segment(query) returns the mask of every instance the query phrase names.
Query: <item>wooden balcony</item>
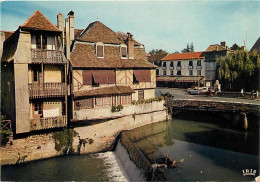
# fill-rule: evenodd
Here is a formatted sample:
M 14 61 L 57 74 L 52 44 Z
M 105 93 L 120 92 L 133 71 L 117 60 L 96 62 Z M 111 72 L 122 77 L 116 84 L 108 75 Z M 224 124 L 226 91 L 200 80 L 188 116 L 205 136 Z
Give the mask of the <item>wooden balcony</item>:
M 30 98 L 39 98 L 52 97 L 56 97 L 65 96 L 67 92 L 66 91 L 66 83 L 29 83 L 28 87 L 29 89 L 29 94 Z
M 35 49 L 31 49 L 31 59 L 32 63 L 42 63 L 57 64 L 66 63 L 66 60 L 62 51 L 56 50 L 51 50 Z
M 67 121 L 66 116 L 59 116 L 57 117 L 49 117 L 45 118 L 33 119 L 31 121 L 31 131 L 40 130 L 49 129 L 53 128 L 66 127 L 67 125 Z

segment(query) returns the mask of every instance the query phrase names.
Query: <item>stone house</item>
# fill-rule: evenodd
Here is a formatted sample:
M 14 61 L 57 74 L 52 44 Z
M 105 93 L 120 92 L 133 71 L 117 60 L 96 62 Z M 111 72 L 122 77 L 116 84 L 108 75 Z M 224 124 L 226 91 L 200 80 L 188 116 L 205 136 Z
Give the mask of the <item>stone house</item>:
M 226 42 L 221 42 L 219 46 L 219 44 L 210 45 L 206 50 L 204 53 L 205 59 L 205 80 L 206 86 L 211 87 L 213 86 L 216 80 L 216 62 L 217 58 L 221 56 L 225 56 L 231 52 L 233 51 L 231 50 L 226 46 Z
M 62 31 L 54 25 L 38 10 L 32 14 L 24 24 L 19 26 L 17 30 L 7 39 L 3 42 L 3 54 L 1 60 L 1 111 L 12 119 L 12 123 L 13 131 L 18 134 L 38 130 L 54 128 L 67 126 L 67 76 L 67 61 L 63 54 L 62 35 Z
M 83 30 L 78 32 L 76 36 L 74 27 L 69 26 L 74 24 L 74 15 L 72 11 L 66 21 L 65 27 L 66 33 L 66 44 L 70 46 L 71 53 L 68 49 L 66 56 L 70 61 L 70 91 L 69 96 L 71 104 L 69 110 L 71 114 L 70 118 L 74 121 L 88 120 L 118 117 L 120 115 L 133 114 L 132 101 L 153 98 L 155 97 L 156 78 L 155 73 L 155 66 L 147 61 L 144 45 L 141 44 L 134 40 L 133 35 L 129 33 L 115 32 L 101 22 L 97 21 L 91 23 Z M 111 108 L 121 105 L 125 108 L 119 113 L 112 113 Z
M 200 86 L 204 85 L 205 69 L 204 57 L 203 52 L 189 52 L 187 53 L 182 53 L 170 54 L 166 56 L 161 59 L 160 68 L 161 72 L 160 77 L 157 78 L 157 82 L 164 85 L 166 84 L 170 86 L 183 87 Z

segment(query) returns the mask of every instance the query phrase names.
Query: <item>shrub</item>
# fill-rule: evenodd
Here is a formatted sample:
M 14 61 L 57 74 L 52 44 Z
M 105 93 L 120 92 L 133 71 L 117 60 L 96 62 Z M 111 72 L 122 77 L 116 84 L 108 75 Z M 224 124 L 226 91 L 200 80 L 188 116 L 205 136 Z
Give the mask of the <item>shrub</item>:
M 52 137 L 55 141 L 55 150 L 59 152 L 60 151 L 63 149 L 63 152 L 67 151 L 68 149 L 72 147 L 73 139 L 73 129 L 65 129 L 61 131 L 59 131 L 54 133 Z

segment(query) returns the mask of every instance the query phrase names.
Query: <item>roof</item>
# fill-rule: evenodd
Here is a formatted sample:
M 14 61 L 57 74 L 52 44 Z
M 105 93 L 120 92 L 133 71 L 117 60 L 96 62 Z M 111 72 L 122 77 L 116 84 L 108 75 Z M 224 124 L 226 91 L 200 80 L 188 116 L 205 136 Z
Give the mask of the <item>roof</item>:
M 134 59 L 122 59 L 120 55 L 120 51 L 118 46 L 106 45 L 104 47 L 104 58 L 97 58 L 94 47 L 94 45 L 82 42 L 80 42 L 76 41 L 74 45 L 73 49 L 71 53 L 71 57 L 70 62 L 71 60 L 72 67 L 96 68 L 155 68 L 156 66 L 148 62 L 146 56 L 145 49 L 141 48 L 134 48 L 134 55 L 135 53 Z
M 116 86 L 108 87 L 99 88 L 95 89 L 87 90 L 78 91 L 74 92 L 74 96 L 77 97 L 91 96 L 106 95 L 114 95 L 125 94 L 129 94 L 134 93 L 134 91 L 131 87 L 127 86 L 123 86 L 115 85 Z
M 36 10 L 27 20 L 24 24 L 19 27 L 33 30 L 35 30 L 52 31 L 57 32 L 61 32 L 58 28 L 47 19 L 43 14 L 43 13 L 38 10 Z
M 250 51 L 256 50 L 258 53 L 259 55 L 260 53 L 260 36 L 253 46 Z
M 15 31 L 0 31 L 0 32 L 4 33 L 5 37 L 5 40 L 9 38 L 14 32 Z
M 74 29 L 74 36 L 76 39 L 83 32 L 84 29 Z M 64 33 L 67 32 L 64 30 Z M 65 29 L 65 28 L 64 28 Z
M 213 44 L 215 45 L 210 45 L 206 50 L 205 52 L 217 51 L 221 51 L 228 50 L 226 48 L 218 44 Z
M 204 52 L 188 52 L 186 53 L 180 53 L 170 54 L 163 58 L 162 59 L 162 60 L 167 61 L 182 60 L 200 59 L 203 59 L 204 58 L 203 53 Z
M 12 61 L 17 47 L 16 48 L 19 37 L 19 33 L 18 30 L 16 31 L 9 37 L 4 41 L 3 46 L 3 51 L 1 59 L 1 61 L 5 61 L 9 62 Z
M 94 21 L 96 22 L 91 23 L 77 39 L 77 40 L 91 42 L 99 42 L 115 44 L 119 44 L 123 43 L 123 41 L 119 39 L 118 35 L 112 30 L 99 21 Z
M 163 58 L 169 54 L 166 53 L 164 54 L 154 54 L 148 57 L 148 61 L 151 62 L 159 61 L 163 59 Z
M 161 82 L 197 82 L 205 77 L 201 76 L 161 76 L 159 77 L 158 77 L 156 81 Z
M 119 40 L 124 41 L 126 44 L 126 42 L 128 35 L 122 32 L 117 32 L 117 33 Z M 132 41 L 134 41 L 134 45 L 141 46 L 139 45 L 144 45 L 142 44 L 141 44 L 135 40 Z

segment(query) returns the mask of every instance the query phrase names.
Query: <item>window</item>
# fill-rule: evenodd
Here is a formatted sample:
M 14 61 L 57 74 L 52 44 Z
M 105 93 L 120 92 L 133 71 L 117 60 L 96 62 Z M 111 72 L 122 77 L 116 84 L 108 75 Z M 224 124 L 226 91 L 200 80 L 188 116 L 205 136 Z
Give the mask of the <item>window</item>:
M 177 64 L 178 67 L 181 67 L 181 61 L 178 61 Z
M 163 70 L 163 75 L 166 75 L 166 70 Z
M 193 70 L 189 70 L 189 75 L 192 76 L 193 74 Z
M 95 97 L 95 107 L 102 107 L 111 106 L 112 104 L 111 100 L 111 96 L 103 96 L 99 97 Z
M 201 66 L 201 60 L 197 60 L 197 66 Z
M 201 75 L 201 70 L 197 70 L 197 75 L 201 76 L 199 75 Z
M 104 44 L 102 42 L 98 42 L 97 44 L 96 42 L 96 56 L 99 58 L 104 58 Z
M 47 49 L 47 36 L 37 35 L 36 36 L 36 48 L 39 49 Z
M 169 71 L 171 72 L 171 75 L 173 75 L 173 70 Z
M 122 105 L 127 105 L 131 104 L 131 95 L 121 95 L 121 99 Z
M 75 108 L 76 110 L 81 109 L 87 108 L 85 109 L 89 108 L 93 108 L 93 98 L 86 98 L 84 99 L 76 100 L 75 103 Z
M 181 75 L 181 70 L 178 70 L 177 73 L 177 75 Z
M 42 103 L 34 103 L 34 115 L 42 115 L 43 111 L 42 110 Z
M 172 61 L 170 64 L 170 67 L 174 67 L 174 63 Z
M 126 58 L 127 56 L 127 49 L 126 45 L 122 44 L 124 45 L 121 45 L 120 49 L 121 47 L 120 53 L 121 51 L 121 56 L 122 58 Z
M 193 61 L 189 61 L 189 66 L 193 66 Z
M 163 67 L 166 67 L 166 62 L 163 62 Z
M 156 69 L 156 75 L 159 75 L 159 69 Z
M 143 100 L 144 98 L 144 90 L 138 90 L 138 100 Z
M 35 82 L 40 82 L 41 72 L 41 66 L 39 65 L 33 65 L 32 70 L 32 81 Z

